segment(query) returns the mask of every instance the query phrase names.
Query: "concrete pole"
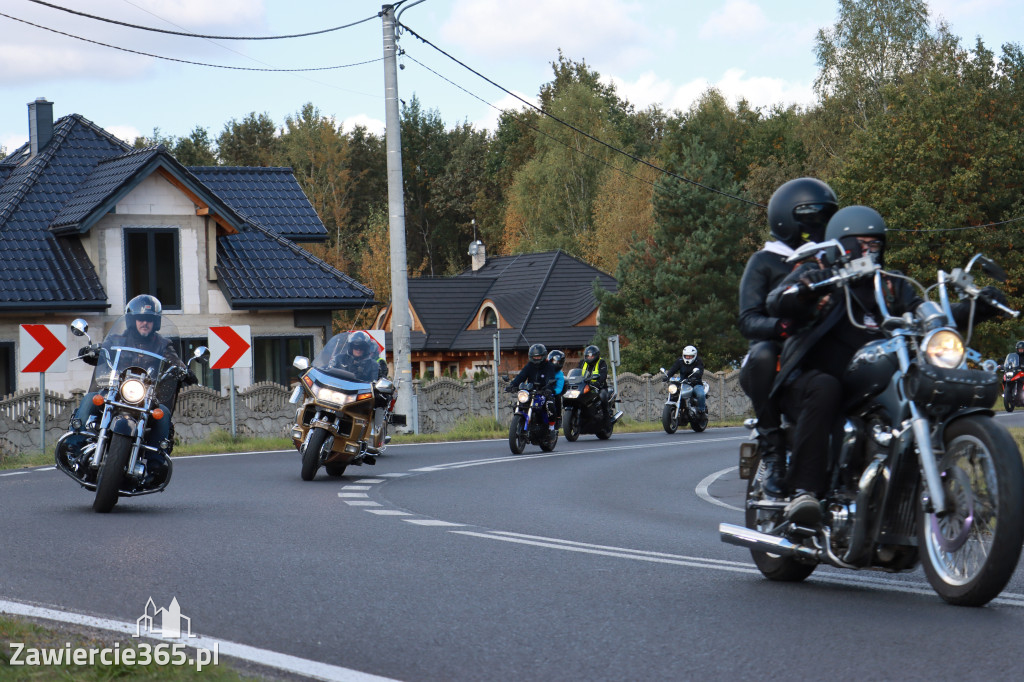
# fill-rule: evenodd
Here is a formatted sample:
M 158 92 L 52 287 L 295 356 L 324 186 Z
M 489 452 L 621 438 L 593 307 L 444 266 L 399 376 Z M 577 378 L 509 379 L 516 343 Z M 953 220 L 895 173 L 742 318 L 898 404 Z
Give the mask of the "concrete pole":
M 396 389 L 396 412 L 412 417 L 412 375 L 410 341 L 411 323 L 408 305 L 408 283 L 399 105 L 397 78 L 397 64 L 396 23 L 393 5 L 382 5 L 384 73 L 385 77 L 386 139 L 392 297 L 391 296 L 393 357 L 395 367 Z

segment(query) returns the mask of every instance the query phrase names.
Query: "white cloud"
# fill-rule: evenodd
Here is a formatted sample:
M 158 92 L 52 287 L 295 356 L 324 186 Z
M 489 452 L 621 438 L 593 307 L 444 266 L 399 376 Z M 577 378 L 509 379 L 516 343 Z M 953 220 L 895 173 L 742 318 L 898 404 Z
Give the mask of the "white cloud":
M 486 116 L 472 123 L 473 127 L 478 130 L 486 129 L 493 132 L 497 130 L 499 119 L 502 112 L 507 110 L 514 111 L 518 111 L 528 108 L 521 100 L 514 96 L 507 95 L 497 101 L 492 103 L 494 107 L 489 107 Z M 539 106 L 539 101 L 534 97 L 532 97 L 516 91 L 515 95 L 524 100 L 532 102 L 534 105 Z
M 10 135 L 0 140 L 0 147 L 5 148 L 7 154 L 12 152 L 28 141 L 27 136 L 21 135 Z
M 106 131 L 130 145 L 133 144 L 137 137 L 141 137 L 144 135 L 137 128 L 127 125 L 110 125 L 106 126 L 102 126 Z M 148 133 L 150 136 L 152 133 Z
M 768 107 L 775 104 L 808 106 L 815 101 L 811 85 L 788 82 L 779 78 L 747 76 L 745 71 L 738 69 L 729 69 L 715 83 L 703 78 L 693 79 L 681 85 L 677 85 L 650 72 L 645 73 L 632 82 L 614 76 L 603 79 L 614 84 L 619 94 L 640 109 L 656 103 L 668 112 L 675 110 L 686 111 L 710 87 L 716 87 L 733 106 L 741 99 L 746 99 L 752 107 Z
M 714 12 L 699 30 L 698 37 L 703 40 L 711 40 L 724 38 L 733 39 L 746 38 L 763 32 L 771 26 L 760 7 L 747 0 L 729 0 L 722 8 Z
M 351 132 L 358 125 L 365 127 L 369 133 L 380 136 L 384 134 L 386 127 L 385 122 L 369 116 L 365 114 L 359 114 L 357 115 L 345 118 L 342 122 L 342 130 L 346 132 Z
M 200 26 L 227 26 L 246 25 L 263 18 L 265 12 L 262 0 L 218 0 L 214 3 L 207 0 L 144 0 L 136 3 L 140 7 L 150 10 L 159 17 L 172 18 L 183 25 Z

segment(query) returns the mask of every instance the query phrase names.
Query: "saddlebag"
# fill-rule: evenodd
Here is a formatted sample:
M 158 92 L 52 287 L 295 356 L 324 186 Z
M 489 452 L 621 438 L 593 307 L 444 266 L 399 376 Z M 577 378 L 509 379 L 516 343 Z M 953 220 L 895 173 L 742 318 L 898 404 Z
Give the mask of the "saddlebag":
M 909 398 L 917 403 L 944 405 L 959 407 L 980 407 L 991 408 L 1000 394 L 999 377 L 995 374 L 979 370 L 963 369 L 947 369 L 924 363 L 914 363 L 908 370 L 905 381 L 905 388 Z

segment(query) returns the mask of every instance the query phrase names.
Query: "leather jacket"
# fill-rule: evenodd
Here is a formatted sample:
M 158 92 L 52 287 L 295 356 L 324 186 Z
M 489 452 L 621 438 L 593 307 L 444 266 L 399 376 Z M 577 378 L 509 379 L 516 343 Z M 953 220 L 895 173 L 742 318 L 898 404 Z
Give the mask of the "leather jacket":
M 740 282 L 738 328 L 741 334 L 753 343 L 764 341 L 781 341 L 785 336 L 780 334 L 780 323 L 784 319 L 768 312 L 766 302 L 768 295 L 794 268 L 785 260 L 794 250 L 780 242 L 770 242 L 765 244 L 765 248 L 753 254 L 748 261 Z

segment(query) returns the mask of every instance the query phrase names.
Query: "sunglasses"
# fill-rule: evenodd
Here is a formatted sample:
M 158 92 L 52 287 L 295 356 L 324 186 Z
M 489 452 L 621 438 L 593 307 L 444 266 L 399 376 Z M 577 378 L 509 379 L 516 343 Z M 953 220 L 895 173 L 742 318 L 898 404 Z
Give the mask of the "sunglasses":
M 858 238 L 858 241 L 865 251 L 873 253 L 878 253 L 882 251 L 885 244 L 883 240 Z

